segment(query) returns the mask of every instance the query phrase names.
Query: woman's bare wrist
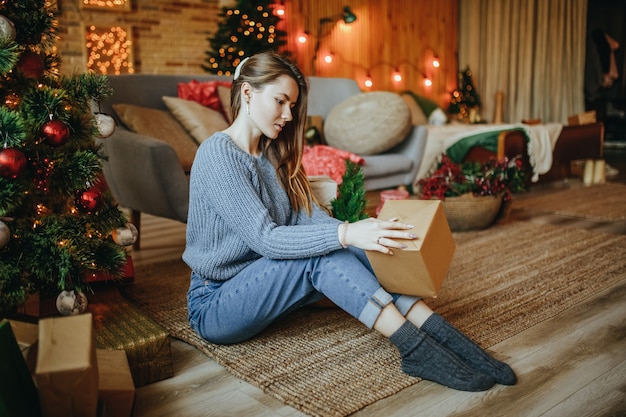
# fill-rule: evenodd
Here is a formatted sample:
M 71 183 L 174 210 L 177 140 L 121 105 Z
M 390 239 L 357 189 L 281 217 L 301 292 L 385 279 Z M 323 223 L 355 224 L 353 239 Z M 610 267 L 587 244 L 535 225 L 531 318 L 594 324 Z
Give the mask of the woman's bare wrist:
M 344 223 L 339 225 L 338 228 L 338 239 L 340 244 L 343 248 L 347 248 L 349 246 L 346 242 L 346 237 L 348 229 L 349 222 L 345 221 Z

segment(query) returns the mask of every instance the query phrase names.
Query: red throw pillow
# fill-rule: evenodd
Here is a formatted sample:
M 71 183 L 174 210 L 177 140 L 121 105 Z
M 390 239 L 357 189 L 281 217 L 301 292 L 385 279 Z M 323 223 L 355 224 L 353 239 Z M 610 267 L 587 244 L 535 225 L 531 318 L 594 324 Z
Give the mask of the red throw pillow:
M 317 145 L 312 147 L 306 146 L 303 155 L 302 162 L 307 176 L 326 175 L 335 181 L 338 185 L 342 183 L 344 173 L 346 169 L 345 160 L 349 159 L 353 162 L 360 165 L 364 164 L 364 159 L 358 155 L 342 150 L 325 145 Z
M 193 80 L 188 83 L 178 83 L 178 97 L 184 99 L 194 101 L 219 112 L 226 117 L 226 120 L 229 120 L 221 103 L 218 92 L 218 86 L 224 86 L 230 88 L 232 83 L 227 81 L 210 81 L 200 82 L 196 80 Z

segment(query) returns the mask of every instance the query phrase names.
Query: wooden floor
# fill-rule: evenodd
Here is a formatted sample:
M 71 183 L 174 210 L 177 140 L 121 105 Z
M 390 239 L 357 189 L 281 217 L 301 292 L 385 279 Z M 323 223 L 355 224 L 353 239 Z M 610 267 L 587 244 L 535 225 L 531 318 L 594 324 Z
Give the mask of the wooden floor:
M 566 311 L 494 346 L 490 350 L 496 357 L 506 360 L 516 371 L 520 382 L 514 387 L 497 386 L 484 393 L 468 393 L 455 391 L 430 382 L 423 381 L 357 412 L 354 416 L 551 416 L 626 416 L 626 280 L 583 304 Z M 184 342 L 172 340 L 175 377 L 137 389 L 134 417 L 155 416 L 303 416 L 300 412 L 265 394 L 260 390 L 236 378 L 215 362 Z M 184 247 L 184 225 L 173 221 L 145 216 L 142 226 L 142 250 L 132 253 L 136 265 L 179 258 Z M 603 223 L 546 215 L 534 215 L 514 209 L 511 215 L 518 220 L 541 223 L 560 224 L 626 235 L 626 222 Z M 621 171 L 612 181 L 626 182 L 626 150 L 617 150 L 605 154 L 608 163 Z M 568 181 L 535 186 L 527 196 L 550 192 L 560 188 L 581 186 L 579 178 Z M 376 207 L 376 193 L 369 193 L 370 206 Z

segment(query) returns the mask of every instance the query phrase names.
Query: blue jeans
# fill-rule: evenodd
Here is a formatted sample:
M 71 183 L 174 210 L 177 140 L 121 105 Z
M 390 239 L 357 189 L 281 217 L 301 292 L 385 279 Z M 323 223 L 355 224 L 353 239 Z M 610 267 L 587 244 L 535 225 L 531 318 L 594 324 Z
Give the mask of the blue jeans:
M 277 260 L 261 258 L 227 281 L 206 280 L 192 272 L 188 295 L 188 314 L 191 327 L 201 336 L 211 342 L 219 344 L 235 343 L 251 338 L 272 323 L 295 310 L 326 297 L 371 329 L 382 309 L 392 301 L 404 316 L 420 298 L 388 293 L 379 285 L 364 251 L 352 247 L 344 250 L 338 250 L 324 256 L 292 260 Z

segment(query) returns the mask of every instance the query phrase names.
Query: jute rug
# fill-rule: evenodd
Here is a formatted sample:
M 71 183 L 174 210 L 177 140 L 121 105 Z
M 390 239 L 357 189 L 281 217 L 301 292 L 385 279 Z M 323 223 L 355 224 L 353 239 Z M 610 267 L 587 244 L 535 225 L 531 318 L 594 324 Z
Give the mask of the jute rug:
M 526 199 L 515 200 L 512 207 L 547 213 L 586 218 L 602 221 L 615 221 L 626 220 L 626 185 L 619 183 L 606 183 L 566 190 Z
M 315 416 L 345 416 L 420 381 L 403 374 L 399 369 L 399 354 L 388 341 L 338 309 L 307 308 L 291 315 L 250 341 L 230 346 L 218 346 L 203 341 L 189 328 L 186 317 L 185 294 L 190 273 L 180 261 L 136 269 L 136 283 L 125 288 L 124 294 L 170 331 L 171 335 L 192 344 L 240 378 L 262 389 L 267 393 L 305 413 Z M 455 234 L 458 246 L 446 281 L 438 298 L 427 302 L 459 328 L 486 348 L 506 339 L 583 301 L 603 290 L 626 279 L 626 236 L 593 232 L 577 229 L 517 222 L 495 226 L 483 231 Z

